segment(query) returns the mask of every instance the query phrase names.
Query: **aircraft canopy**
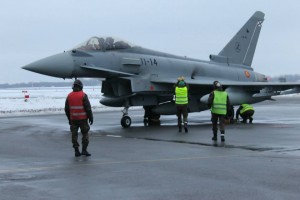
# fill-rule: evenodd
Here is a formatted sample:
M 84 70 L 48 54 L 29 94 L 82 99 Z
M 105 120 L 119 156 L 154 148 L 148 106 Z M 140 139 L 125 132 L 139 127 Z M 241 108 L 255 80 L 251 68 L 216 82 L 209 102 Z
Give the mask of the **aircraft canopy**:
M 74 49 L 84 50 L 101 51 L 113 50 L 122 49 L 127 49 L 132 47 L 136 45 L 130 44 L 130 43 L 120 39 L 112 37 L 91 37 L 91 38 L 84 42 L 76 46 Z

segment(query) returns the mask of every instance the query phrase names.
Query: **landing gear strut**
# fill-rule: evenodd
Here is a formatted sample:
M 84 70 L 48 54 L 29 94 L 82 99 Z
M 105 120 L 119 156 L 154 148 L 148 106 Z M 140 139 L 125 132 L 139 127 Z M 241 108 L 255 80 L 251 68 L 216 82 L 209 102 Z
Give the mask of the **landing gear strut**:
M 234 124 L 234 108 L 235 107 L 231 106 L 228 111 L 226 116 L 226 120 L 228 120 L 228 123 L 232 124 L 233 122 Z
M 128 112 L 129 106 L 125 106 L 123 110 L 122 109 L 123 117 L 121 119 L 121 124 L 123 128 L 129 128 L 131 124 L 131 119 L 128 115 Z
M 153 112 L 152 113 L 152 109 L 156 106 L 143 106 L 145 112 L 144 115 L 144 125 L 147 126 L 156 125 L 160 125 L 160 115 Z

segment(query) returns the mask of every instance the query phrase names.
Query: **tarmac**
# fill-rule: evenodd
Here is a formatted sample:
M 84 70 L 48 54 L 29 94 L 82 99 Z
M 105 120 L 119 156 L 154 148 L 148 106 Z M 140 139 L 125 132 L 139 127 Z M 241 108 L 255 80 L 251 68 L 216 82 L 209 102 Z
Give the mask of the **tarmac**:
M 228 199 L 232 200 L 249 199 L 270 199 L 274 200 L 281 199 L 298 200 L 300 195 L 300 123 L 300 95 L 294 96 L 277 97 L 275 101 L 267 101 L 254 105 L 255 111 L 253 124 L 231 124 L 226 126 L 226 142 L 222 143 L 219 136 L 217 143 L 211 140 L 212 134 L 210 118 L 209 111 L 189 114 L 189 133 L 179 133 L 176 125 L 177 121 L 176 116 L 161 116 L 161 126 L 146 126 L 143 122 L 143 111 L 139 109 L 129 110 L 129 114 L 132 119 L 132 124 L 130 128 L 125 129 L 120 126 L 121 111 L 105 111 L 98 113 L 94 113 L 94 123 L 91 127 L 89 151 L 92 157 L 74 157 L 68 123 L 65 115 L 46 115 L 0 118 L 0 199 L 28 200 L 93 199 L 151 200 L 180 199 L 188 200 L 197 199 Z

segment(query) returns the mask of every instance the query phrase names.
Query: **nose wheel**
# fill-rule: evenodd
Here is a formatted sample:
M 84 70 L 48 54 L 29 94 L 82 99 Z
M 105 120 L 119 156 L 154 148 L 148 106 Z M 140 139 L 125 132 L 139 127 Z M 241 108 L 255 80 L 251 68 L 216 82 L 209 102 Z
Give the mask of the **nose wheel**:
M 121 125 L 123 128 L 127 128 L 130 127 L 131 123 L 131 119 L 128 115 L 128 112 L 129 106 L 127 106 L 123 109 L 122 113 L 123 111 L 123 117 L 121 119 Z

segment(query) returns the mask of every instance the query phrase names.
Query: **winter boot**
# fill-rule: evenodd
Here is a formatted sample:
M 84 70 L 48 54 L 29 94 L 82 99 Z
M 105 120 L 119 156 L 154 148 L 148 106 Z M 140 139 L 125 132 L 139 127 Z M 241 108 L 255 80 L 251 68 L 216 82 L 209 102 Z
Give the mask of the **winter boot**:
M 90 156 L 92 155 L 87 151 L 87 146 L 83 146 L 82 149 L 81 155 Z
M 224 142 L 225 142 L 225 132 L 223 131 L 221 131 L 221 141 Z
M 218 134 L 214 133 L 212 139 L 213 141 L 217 141 L 217 135 Z
M 180 125 L 178 126 L 179 130 L 177 131 L 182 132 L 182 126 Z
M 252 124 L 253 118 L 251 117 L 250 116 L 249 123 Z
M 185 133 L 189 132 L 188 131 L 187 121 L 186 123 L 185 121 L 184 125 Z
M 75 157 L 77 157 L 81 156 L 81 154 L 78 147 L 73 148 L 75 149 Z

